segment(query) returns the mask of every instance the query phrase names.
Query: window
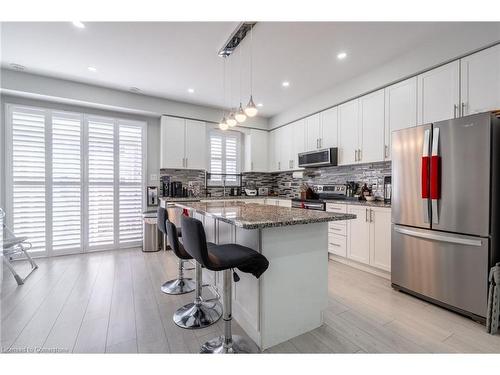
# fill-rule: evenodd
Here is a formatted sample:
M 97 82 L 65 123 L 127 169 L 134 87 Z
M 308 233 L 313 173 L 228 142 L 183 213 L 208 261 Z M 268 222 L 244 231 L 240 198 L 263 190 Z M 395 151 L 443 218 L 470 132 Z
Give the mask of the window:
M 233 131 L 225 131 L 223 132 L 215 129 L 210 132 L 210 143 L 209 147 L 210 167 L 211 179 L 207 182 L 211 185 L 221 185 L 223 182 L 224 177 L 227 185 L 236 185 L 240 182 L 236 175 L 236 174 L 240 173 L 240 133 Z
M 32 252 L 42 255 L 50 255 L 139 245 L 142 239 L 142 214 L 144 185 L 143 181 L 145 122 L 99 117 L 46 109 L 7 105 L 8 121 L 6 143 L 8 148 L 7 169 L 9 185 L 7 191 L 7 213 L 9 222 L 18 236 L 27 236 L 33 245 Z

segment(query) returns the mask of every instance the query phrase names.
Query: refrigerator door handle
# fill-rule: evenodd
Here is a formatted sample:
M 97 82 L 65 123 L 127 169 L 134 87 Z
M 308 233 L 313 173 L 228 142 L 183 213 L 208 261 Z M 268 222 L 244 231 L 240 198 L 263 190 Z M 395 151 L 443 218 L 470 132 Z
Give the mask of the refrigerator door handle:
M 452 243 L 461 245 L 481 247 L 483 243 L 481 239 L 469 239 L 457 237 L 446 235 L 437 234 L 436 232 L 422 232 L 396 226 L 395 225 L 394 230 L 401 234 L 410 236 L 424 239 L 437 241 L 442 242 Z
M 430 129 L 426 129 L 424 133 L 424 137 L 422 154 L 421 163 L 421 188 L 422 208 L 424 220 L 425 224 L 430 222 L 429 207 L 429 201 L 430 196 L 429 189 L 429 185 L 430 161 L 429 153 L 430 141 Z
M 441 197 L 441 158 L 439 154 L 439 128 L 434 128 L 433 132 L 432 147 L 431 165 L 430 182 L 430 194 L 432 210 L 432 224 L 439 224 L 439 207 L 438 202 Z

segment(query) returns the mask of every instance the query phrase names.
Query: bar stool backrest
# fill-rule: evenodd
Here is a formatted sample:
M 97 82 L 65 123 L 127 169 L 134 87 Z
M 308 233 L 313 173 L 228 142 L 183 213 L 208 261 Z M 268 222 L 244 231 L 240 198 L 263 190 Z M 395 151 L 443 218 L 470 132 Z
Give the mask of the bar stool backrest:
M 167 220 L 166 225 L 168 240 L 171 248 L 176 256 L 181 259 L 190 259 L 192 258 L 189 254 L 184 248 L 182 244 L 180 243 L 178 235 L 177 228 L 171 221 Z
M 207 245 L 205 231 L 202 222 L 194 218 L 182 215 L 181 220 L 181 224 L 184 248 L 197 262 L 206 267 L 209 263 Z
M 166 209 L 160 206 L 158 207 L 157 216 L 157 225 L 159 230 L 165 235 L 167 234 L 166 223 L 167 218 L 168 220 L 167 214 L 168 216 Z

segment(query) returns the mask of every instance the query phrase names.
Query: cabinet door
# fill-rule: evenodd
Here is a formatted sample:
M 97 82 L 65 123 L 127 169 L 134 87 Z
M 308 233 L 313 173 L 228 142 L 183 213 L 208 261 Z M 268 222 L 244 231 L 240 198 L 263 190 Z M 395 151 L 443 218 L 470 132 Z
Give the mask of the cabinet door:
M 500 109 L 500 45 L 498 45 L 461 59 L 461 114 L 465 115 Z
M 185 167 L 191 169 L 207 169 L 207 158 L 206 149 L 207 145 L 206 132 L 206 124 L 203 122 L 192 120 L 186 120 L 185 159 Z
M 160 152 L 161 161 L 160 168 L 184 168 L 185 152 L 185 120 L 183 119 L 165 116 L 161 116 L 161 148 Z
M 321 115 L 320 143 L 320 148 L 324 149 L 325 148 L 338 147 L 338 109 L 339 108 L 335 107 L 322 112 Z
M 262 131 L 253 129 L 245 137 L 245 172 L 268 172 L 268 135 L 266 131 Z
M 385 143 L 384 152 L 385 160 L 391 160 L 391 135 L 393 131 L 416 126 L 417 120 L 417 76 L 406 80 L 385 88 Z
M 319 142 L 320 136 L 320 114 L 315 114 L 310 116 L 305 119 L 306 127 L 306 151 L 310 151 L 315 150 L 320 148 Z
M 358 98 L 354 100 L 338 106 L 339 143 L 339 165 L 345 165 L 357 163 L 357 156 L 356 158 L 359 142 L 358 134 L 359 124 L 359 103 Z
M 298 167 L 298 154 L 306 151 L 305 138 L 306 129 L 305 124 L 305 120 L 300 120 L 288 125 L 292 127 L 292 151 L 291 155 L 292 159 L 292 169 L 304 169 Z
M 370 162 L 384 161 L 384 124 L 385 120 L 384 115 L 385 108 L 384 91 L 383 89 L 364 96 L 359 99 L 360 107 L 360 135 L 359 133 L 360 145 L 359 162 L 365 163 Z
M 418 124 L 425 124 L 455 118 L 459 116 L 459 61 L 455 61 L 422 74 L 418 76 Z
M 390 271 L 391 261 L 391 210 L 388 208 L 372 208 L 370 213 L 372 225 L 371 224 L 372 243 L 370 255 L 370 264 L 375 267 L 388 271 Z
M 276 141 L 276 130 L 269 132 L 268 145 L 268 168 L 270 172 L 278 171 L 277 170 L 277 163 L 276 152 L 277 148 Z
M 292 126 L 288 125 L 279 129 L 278 133 L 279 141 L 279 148 L 278 150 L 280 154 L 279 165 L 280 170 L 284 171 L 292 169 L 292 162 L 293 158 L 292 154 L 293 134 L 293 130 Z
M 347 253 L 348 258 L 368 265 L 370 261 L 370 224 L 368 220 L 368 211 L 369 209 L 363 206 L 358 206 L 350 205 L 348 208 L 348 212 L 357 215 L 356 219 L 349 220 L 348 228 L 348 237 L 349 241 Z

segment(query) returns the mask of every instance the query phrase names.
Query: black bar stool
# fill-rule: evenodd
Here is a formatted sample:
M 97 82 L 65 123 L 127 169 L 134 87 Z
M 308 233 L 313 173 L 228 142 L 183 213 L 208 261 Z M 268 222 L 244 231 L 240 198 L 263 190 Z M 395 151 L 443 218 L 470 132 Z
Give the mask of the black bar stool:
M 191 278 L 184 278 L 184 266 L 187 261 L 193 259 L 185 250 L 179 240 L 178 231 L 175 225 L 171 222 L 167 220 L 166 222 L 167 236 L 170 245 L 175 255 L 179 258 L 178 267 L 178 275 L 176 279 L 165 282 L 161 288 L 162 292 L 173 295 L 178 295 L 188 293 L 194 291 L 196 284 Z
M 172 295 L 178 295 L 188 293 L 195 289 L 195 284 L 193 280 L 189 278 L 184 278 L 185 262 L 187 260 L 192 259 L 179 242 L 178 237 L 182 236 L 180 229 L 174 226 L 170 232 L 168 227 L 170 222 L 168 219 L 168 211 L 164 208 L 159 206 L 157 216 L 158 228 L 163 234 L 163 246 L 165 251 L 167 247 L 167 237 L 174 253 L 179 259 L 178 266 L 178 275 L 176 279 L 165 282 L 161 287 L 162 292 Z M 171 231 L 175 236 L 175 238 L 170 238 L 170 233 Z
M 269 265 L 268 260 L 262 255 L 256 251 L 247 247 L 237 244 L 228 244 L 207 246 L 205 232 L 201 221 L 189 217 L 183 216 L 181 220 L 181 224 L 184 235 L 184 245 L 187 252 L 200 264 L 210 270 L 217 271 L 223 271 L 223 307 L 224 335 L 210 340 L 201 346 L 201 353 L 256 353 L 260 351 L 255 343 L 240 336 L 232 335 L 231 329 L 232 313 L 232 285 L 231 274 L 233 268 L 237 268 L 243 272 L 251 273 L 258 278 L 265 272 Z M 235 281 L 237 281 L 237 275 L 235 275 Z

